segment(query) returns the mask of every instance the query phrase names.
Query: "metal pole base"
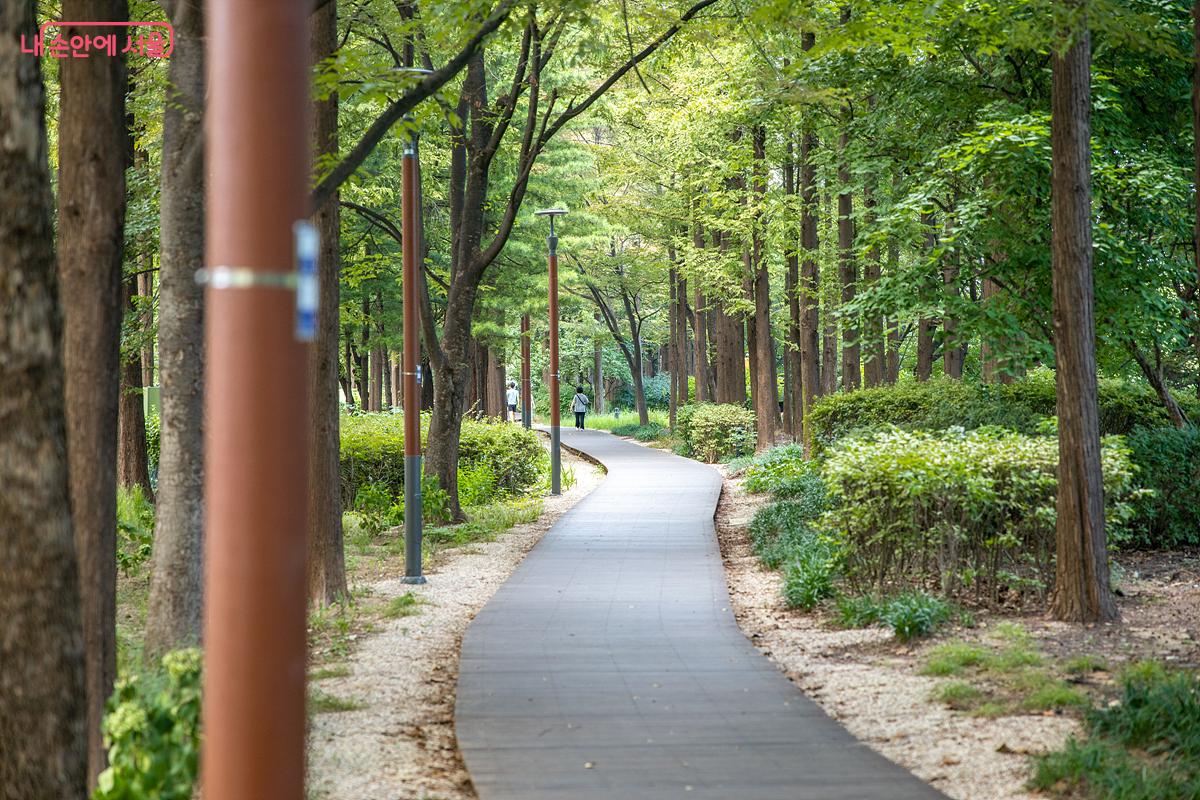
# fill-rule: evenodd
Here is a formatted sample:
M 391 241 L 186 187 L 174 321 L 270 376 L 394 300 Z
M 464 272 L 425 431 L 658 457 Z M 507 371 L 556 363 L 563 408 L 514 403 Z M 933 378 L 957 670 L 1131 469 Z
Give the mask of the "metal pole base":
M 528 409 L 522 409 L 522 424 L 525 429 L 531 429 L 531 417 L 530 413 Z
M 406 455 L 404 460 L 405 464 L 405 555 L 406 571 L 401 583 L 410 584 L 422 584 L 427 581 L 422 575 L 422 504 L 421 487 L 422 457 L 418 455 Z
M 559 426 L 555 426 L 551 428 L 551 494 L 556 496 L 561 495 L 561 430 Z

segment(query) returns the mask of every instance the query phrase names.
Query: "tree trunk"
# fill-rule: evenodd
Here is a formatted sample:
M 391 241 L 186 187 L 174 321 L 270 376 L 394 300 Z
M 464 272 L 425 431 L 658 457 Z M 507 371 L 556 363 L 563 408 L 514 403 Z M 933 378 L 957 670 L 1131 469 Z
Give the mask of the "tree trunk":
M 983 335 L 981 345 L 981 376 L 984 383 L 998 383 L 1002 375 L 995 345 L 988 336 Z M 982 296 L 981 301 L 984 307 L 985 311 L 990 304 L 995 302 L 994 298 L 1000 293 L 1000 286 L 989 278 L 985 277 L 982 282 Z
M 355 359 L 353 351 L 352 338 L 352 333 L 348 329 L 344 331 L 345 343 L 344 353 L 346 364 L 346 370 L 344 378 L 344 390 L 346 402 L 353 405 L 357 405 L 354 390 L 356 383 Z
M 821 393 L 827 395 L 836 394 L 838 385 L 838 377 L 837 366 L 838 362 L 837 315 L 834 309 L 835 301 L 828 296 L 824 298 L 824 308 L 823 351 L 821 359 Z
M 749 261 L 754 313 L 750 323 L 754 332 L 753 344 L 756 364 L 753 395 L 756 420 L 757 450 L 763 451 L 773 446 L 779 421 L 778 400 L 778 388 L 771 322 L 771 303 L 769 275 L 763 240 L 763 219 L 765 196 L 767 188 L 766 161 L 766 129 L 760 125 L 752 129 L 754 164 L 751 188 L 751 202 L 755 204 L 754 221 Z
M 800 141 L 799 189 L 801 197 L 801 260 L 797 290 L 799 301 L 799 390 L 800 394 L 802 435 L 806 452 L 811 452 L 811 438 L 808 426 L 809 416 L 815 397 L 821 393 L 820 323 L 819 316 L 819 250 L 815 158 L 819 143 L 809 121 Z M 802 46 L 805 51 L 811 49 L 815 42 L 814 34 L 806 32 L 802 34 Z
M 876 387 L 882 385 L 886 377 L 887 359 L 884 329 L 884 320 L 879 314 L 869 313 L 864 321 L 864 337 L 866 344 L 866 350 L 863 366 L 864 385 L 868 388 Z M 868 253 L 864 268 L 864 285 L 869 289 L 877 285 L 882 275 L 881 255 L 878 247 L 873 246 Z M 869 185 L 864 190 L 863 199 L 867 225 L 873 226 L 876 216 L 876 199 Z
M 681 275 L 677 275 L 677 289 L 676 293 L 677 311 L 676 315 L 677 323 L 677 331 L 676 350 L 673 359 L 673 371 L 678 373 L 679 377 L 678 390 L 679 394 L 677 402 L 680 406 L 688 404 L 690 399 L 688 348 L 688 324 L 687 319 L 688 313 L 687 302 L 688 292 L 686 279 Z
M 336 193 L 311 219 L 320 236 L 319 272 L 320 290 L 316 338 L 310 353 L 308 396 L 309 422 L 309 462 L 307 583 L 309 601 L 319 606 L 336 602 L 347 595 L 344 555 L 340 487 L 340 415 L 337 399 L 340 368 L 338 361 L 340 319 L 340 210 Z M 311 16 L 311 53 L 314 64 L 319 64 L 334 55 L 337 48 L 337 1 L 332 0 Z M 335 92 L 325 99 L 314 101 L 314 152 L 318 156 L 338 153 L 338 97 Z
M 849 187 L 851 178 L 846 153 L 849 141 L 848 133 L 843 132 L 840 138 L 840 158 L 838 180 L 841 188 L 838 198 L 839 275 L 841 286 L 841 299 L 843 308 L 854 300 L 858 277 L 857 264 L 854 252 L 855 228 L 852 197 Z M 845 312 L 839 313 L 842 332 L 842 387 L 846 392 L 860 388 L 861 382 L 859 332 L 856 322 Z
M 1085 22 L 1074 32 L 1068 50 L 1052 53 L 1052 206 L 1053 306 L 1059 446 L 1056 537 L 1057 551 L 1055 583 L 1050 605 L 1051 614 L 1057 619 L 1082 623 L 1115 620 L 1119 615 L 1110 587 L 1106 541 L 1098 414 L 1093 293 L 1090 181 L 1090 39 Z
M 150 480 L 147 449 L 146 426 L 142 379 L 143 379 L 142 350 L 124 354 L 121 363 L 118 426 L 117 477 L 118 485 L 127 487 L 140 486 L 146 497 L 153 501 L 154 495 Z M 137 286 L 137 278 L 130 278 L 122 283 L 125 309 L 134 309 Z
M 389 360 L 389 365 L 390 381 L 392 389 L 391 404 L 394 408 L 403 408 L 403 381 L 401 373 L 400 355 Z
M 675 347 L 679 332 L 678 305 L 677 291 L 679 290 L 676 271 L 673 265 L 669 270 L 669 286 L 668 322 L 670 342 L 671 347 Z M 670 429 L 675 430 L 677 423 L 679 369 L 672 363 L 670 371 L 670 384 L 668 416 Z M 670 261 L 674 264 L 674 253 L 672 249 Z
M 746 400 L 746 385 L 743 319 L 740 314 L 729 314 L 725 312 L 725 305 L 719 298 L 715 304 L 714 313 L 716 317 L 716 403 L 743 405 Z
M 958 252 L 944 254 L 942 269 L 942 279 L 946 308 L 943 318 L 943 372 L 946 377 L 958 380 L 962 378 L 963 365 L 965 354 L 963 346 L 958 337 L 958 320 L 953 311 L 953 304 L 960 297 L 959 277 L 960 269 Z M 945 239 L 950 240 L 953 234 L 953 223 L 951 214 L 947 213 L 944 224 Z
M 359 338 L 359 345 L 357 351 L 357 373 L 358 387 L 362 410 L 370 412 L 374 410 L 374 398 L 371 394 L 370 387 L 372 375 L 370 359 L 371 349 L 370 345 L 371 309 L 370 300 L 364 289 L 361 305 L 363 320 Z
M 154 288 L 153 272 L 145 272 L 137 275 L 137 294 L 147 300 L 147 309 L 144 315 L 142 323 L 144 329 L 148 330 L 152 328 L 154 324 L 153 302 Z M 148 340 L 142 349 L 141 356 L 142 373 L 141 386 L 146 387 L 156 386 L 154 340 Z
M 604 387 L 603 362 L 602 360 L 603 352 L 601 341 L 596 339 L 593 346 L 593 380 L 595 388 L 594 413 L 605 413 L 606 401 Z M 600 313 L 595 311 L 595 320 L 600 321 Z
M 693 307 L 693 328 L 695 345 L 696 395 L 696 403 L 710 402 L 714 396 L 710 389 L 711 381 L 709 355 L 709 345 L 706 303 L 699 280 L 697 279 Z M 693 245 L 697 251 L 703 250 L 705 245 L 703 228 L 697 219 L 693 224 Z
M 1200 0 L 1194 0 L 1192 9 L 1194 41 L 1193 58 L 1192 110 L 1193 132 L 1193 170 L 1194 186 L 1200 187 Z M 1196 283 L 1194 292 L 1195 310 L 1194 340 L 1197 362 L 1200 366 L 1200 203 L 1197 203 L 1194 212 L 1193 239 L 1193 258 Z M 1200 374 L 1197 374 L 1196 395 L 1200 399 Z
M 1164 406 L 1173 425 L 1180 430 L 1186 428 L 1189 424 L 1186 414 L 1171 393 L 1164 379 L 1160 358 L 1156 350 L 1156 364 L 1152 365 L 1135 341 L 1130 338 L 1127 342 L 1128 348 L 1147 380 L 1155 391 Z
M 918 331 L 916 377 L 917 381 L 927 381 L 931 378 L 934 355 L 934 338 L 933 334 L 936 324 L 935 320 L 922 317 L 918 323 Z M 922 222 L 926 229 L 926 248 L 928 257 L 932 258 L 932 254 L 937 246 L 937 238 L 934 228 L 936 222 L 932 213 L 922 214 Z
M 0 430 L 0 542 L 0 742 L 0 793 L 15 800 L 80 800 L 86 796 L 88 777 L 88 712 L 79 574 L 71 521 L 61 342 L 62 328 L 57 290 L 42 82 L 38 60 L 18 48 L 20 36 L 32 37 L 36 29 L 33 2 L 11 2 L 0 7 L 0 175 L 0 316 L 0 383 L 4 388 L 3 421 Z M 95 60 L 110 68 L 108 58 Z
M 83 630 L 87 662 L 88 772 L 90 789 L 107 761 L 100 726 L 116 673 L 116 471 L 119 383 L 119 358 L 127 138 L 125 111 L 127 76 L 123 57 L 64 59 L 60 64 L 59 184 L 58 245 L 59 280 L 64 315 L 63 350 L 71 506 L 83 606 Z M 126 0 L 65 0 L 61 14 L 68 20 L 124 20 L 129 17 Z M 64 36 L 92 31 L 72 28 L 63 31 Z
M 161 389 L 161 442 L 157 514 L 145 648 L 148 661 L 164 652 L 199 642 L 202 610 L 203 548 L 203 387 L 204 383 L 203 292 L 194 275 L 203 264 L 205 175 L 203 120 L 204 116 L 205 76 L 203 3 L 199 0 L 182 0 L 172 6 L 176 41 L 169 68 L 170 87 L 164 113 L 162 157 L 159 358 Z

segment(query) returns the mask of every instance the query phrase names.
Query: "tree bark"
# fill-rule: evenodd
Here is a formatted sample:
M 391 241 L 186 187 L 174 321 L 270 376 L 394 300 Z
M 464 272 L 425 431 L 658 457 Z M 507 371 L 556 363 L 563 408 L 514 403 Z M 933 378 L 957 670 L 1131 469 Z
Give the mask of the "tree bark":
M 60 63 L 61 109 L 59 129 L 59 279 L 64 314 L 63 349 L 71 505 L 83 605 L 83 630 L 87 661 L 88 749 L 89 789 L 107 762 L 100 729 L 105 703 L 112 691 L 116 669 L 116 527 L 116 465 L 119 392 L 119 357 L 127 139 L 125 111 L 127 76 L 123 57 L 65 59 Z M 67 20 L 126 20 L 128 15 L 126 0 L 65 0 L 61 11 Z M 62 33 L 67 36 L 91 31 L 69 28 Z
M 166 651 L 198 642 L 200 637 L 203 569 L 203 389 L 204 381 L 203 294 L 194 277 L 203 264 L 205 220 L 204 100 L 205 96 L 204 23 L 202 0 L 179 0 L 170 5 L 176 41 L 169 69 L 170 86 L 164 114 L 162 155 L 159 358 L 161 389 L 161 447 L 156 524 L 145 648 L 148 661 Z
M 148 330 L 152 328 L 154 324 L 153 302 L 154 288 L 154 280 L 152 271 L 137 275 L 138 295 L 147 299 L 148 308 L 144 316 L 143 323 L 144 328 Z M 142 350 L 141 356 L 142 372 L 141 386 L 146 387 L 156 386 L 154 340 L 148 340 Z
M 811 438 L 808 428 L 808 419 L 815 397 L 821 393 L 820 323 L 819 316 L 819 250 L 815 158 L 819 143 L 809 120 L 802 135 L 800 152 L 799 187 L 801 198 L 801 260 L 797 292 L 799 300 L 799 385 L 804 444 L 806 452 L 811 452 Z M 802 48 L 809 51 L 815 44 L 815 35 L 806 31 L 802 36 Z
M 937 324 L 934 319 L 923 317 L 918 322 L 917 360 L 915 373 L 917 381 L 927 381 L 931 378 L 934 355 L 934 338 L 933 333 Z M 935 219 L 932 213 L 922 214 L 922 222 L 926 229 L 925 235 L 927 256 L 931 257 L 937 246 L 937 237 L 934 229 Z
M 843 308 L 854 300 L 858 278 L 857 261 L 854 253 L 855 229 L 852 195 L 849 188 L 851 178 L 846 153 L 849 141 L 848 133 L 842 132 L 840 139 L 840 157 L 838 179 L 841 188 L 838 198 L 839 275 L 841 286 L 841 299 Z M 859 332 L 856 321 L 843 311 L 839 313 L 842 336 L 842 387 L 846 392 L 858 389 L 861 384 Z
M 1057 541 L 1056 577 L 1049 610 L 1056 619 L 1082 623 L 1115 620 L 1119 615 L 1110 586 L 1106 542 L 1098 412 L 1093 290 L 1090 184 L 1090 39 L 1085 22 L 1072 32 L 1068 49 L 1052 53 L 1052 208 L 1053 306 L 1059 446 L 1056 537 Z
M 996 383 L 1000 381 L 1002 374 L 1000 367 L 1000 361 L 997 354 L 996 346 L 987 335 L 983 335 L 981 343 L 981 378 L 984 383 Z M 985 308 L 995 302 L 994 298 L 1000 293 L 1000 287 L 992 279 L 985 277 L 982 282 L 981 301 Z
M 679 288 L 675 266 L 670 267 L 668 280 L 669 288 L 668 321 L 670 344 L 671 348 L 675 348 L 679 332 L 678 307 L 677 292 Z M 675 430 L 677 422 L 679 369 L 672 363 L 670 371 L 670 384 L 668 416 L 670 430 Z M 673 249 L 670 253 L 670 262 L 674 263 L 674 254 Z
M 864 320 L 864 336 L 866 351 L 863 363 L 864 385 L 868 388 L 877 387 L 884 383 L 886 376 L 886 349 L 883 318 L 879 314 L 869 313 Z M 864 268 L 864 284 L 868 289 L 877 285 L 882 275 L 881 255 L 877 246 L 873 246 L 868 253 Z M 867 225 L 873 225 L 876 217 L 876 203 L 875 194 L 869 184 L 862 193 Z
M 118 423 L 117 479 L 118 485 L 127 487 L 140 486 L 145 496 L 153 502 L 154 496 L 149 474 L 143 389 L 143 352 L 141 348 L 124 355 L 121 362 Z M 136 309 L 137 279 L 132 276 L 123 282 L 124 307 L 128 310 Z
M 710 388 L 711 384 L 709 353 L 708 325 L 706 303 L 699 280 L 697 280 L 693 305 L 693 327 L 695 347 L 696 403 L 710 402 L 714 395 Z M 693 222 L 692 236 L 694 248 L 699 252 L 705 248 L 704 231 L 698 219 Z M 697 203 L 693 203 L 694 209 Z
M 960 269 L 958 252 L 944 254 L 942 269 L 942 279 L 946 308 L 943 318 L 943 373 L 947 377 L 961 381 L 965 355 L 963 346 L 958 337 L 958 320 L 951 305 L 960 297 L 959 277 Z M 944 223 L 945 238 L 949 240 L 953 234 L 953 223 L 951 214 L 947 213 Z
M 62 325 L 57 287 L 42 83 L 38 59 L 19 51 L 20 36 L 30 39 L 36 32 L 33 1 L 0 4 L 0 173 L 5 177 L 0 186 L 0 384 L 5 388 L 0 413 L 0 549 L 0 740 L 0 795 L 17 800 L 83 800 L 88 781 L 88 712 L 79 572 L 72 532 L 61 343 Z
M 607 402 L 604 387 L 603 360 L 603 349 L 600 340 L 596 339 L 593 346 L 593 380 L 595 388 L 594 413 L 605 413 Z M 600 312 L 595 312 L 594 316 L 596 321 L 600 321 Z
M 307 580 L 309 601 L 319 606 L 336 602 L 347 595 L 344 555 L 340 487 L 340 414 L 338 405 L 340 308 L 340 208 L 336 192 L 314 215 L 312 221 L 320 234 L 319 275 L 319 301 L 316 338 L 310 353 L 308 396 L 309 420 L 309 473 L 307 550 Z M 338 153 L 338 95 L 334 92 L 328 98 L 314 102 L 314 151 L 318 157 Z M 319 64 L 334 55 L 337 49 L 337 1 L 331 0 L 311 17 L 311 53 L 314 64 Z
M 753 344 L 756 364 L 753 395 L 756 421 L 757 451 L 763 451 L 773 446 L 779 421 L 778 396 L 774 343 L 771 324 L 771 304 L 769 274 L 764 250 L 763 231 L 763 208 L 767 187 L 766 162 L 766 128 L 760 125 L 752 129 L 752 140 L 754 160 L 750 199 L 754 206 L 754 225 L 751 240 L 749 264 L 753 291 L 754 313 L 750 323 L 754 332 Z

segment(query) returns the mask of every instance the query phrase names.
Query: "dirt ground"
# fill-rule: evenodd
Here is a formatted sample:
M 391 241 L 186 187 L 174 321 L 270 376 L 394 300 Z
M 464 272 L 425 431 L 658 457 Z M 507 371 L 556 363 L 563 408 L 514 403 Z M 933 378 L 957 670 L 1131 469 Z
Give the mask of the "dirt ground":
M 326 800 L 474 800 L 476 795 L 454 740 L 453 713 L 460 643 L 469 623 L 530 550 L 559 517 L 600 483 L 603 475 L 600 469 L 564 450 L 563 464 L 574 471 L 577 483 L 557 498 L 546 497 L 543 512 L 535 522 L 517 526 L 493 540 L 442 551 L 427 572 L 428 584 L 414 587 L 402 584 L 396 577 L 380 579 L 378 565 L 363 571 L 375 579 L 361 588 L 375 606 L 412 592 L 415 599 L 407 616 L 376 621 L 369 632 L 351 634 L 356 642 L 346 661 L 325 665 L 314 673 L 309 690 L 321 693 L 323 712 L 311 715 L 309 735 L 309 798 Z
M 1043 653 L 1049 669 L 1084 655 L 1103 662 L 1105 668 L 1074 678 L 1073 683 L 1094 701 L 1103 702 L 1116 691 L 1115 673 L 1127 662 L 1151 658 L 1194 668 L 1200 659 L 1200 553 L 1118 554 L 1114 580 L 1122 595 L 1119 600 L 1122 623 L 1084 628 L 1051 621 L 1039 615 L 997 615 L 976 609 L 974 628 L 948 630 L 930 640 L 904 646 L 882 628 L 844 630 L 833 626 L 829 612 L 805 613 L 786 609 L 781 596 L 782 575 L 763 567 L 752 553 L 746 529 L 755 512 L 768 499 L 743 492 L 739 481 L 727 479 L 718 512 L 718 530 L 735 614 L 744 632 L 787 676 L 860 740 L 957 800 L 994 800 L 1036 797 L 1024 789 L 1030 774 L 1030 756 L 1056 749 L 1080 727 L 1077 712 L 1045 711 L 981 717 L 950 709 L 930 695 L 947 679 L 920 675 L 932 648 L 947 641 L 989 643 L 1004 623 L 1018 623 L 1028 634 L 1030 646 Z

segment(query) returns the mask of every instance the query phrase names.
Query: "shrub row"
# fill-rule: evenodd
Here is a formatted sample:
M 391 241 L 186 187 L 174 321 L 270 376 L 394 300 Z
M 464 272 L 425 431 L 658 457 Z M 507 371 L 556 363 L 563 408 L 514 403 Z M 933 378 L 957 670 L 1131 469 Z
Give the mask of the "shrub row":
M 843 546 L 844 576 L 855 588 L 878 592 L 898 586 L 937 587 L 949 596 L 969 591 L 995 601 L 1003 591 L 1042 594 L 1052 574 L 1055 545 L 1057 440 L 1046 437 L 1031 437 L 995 428 L 968 432 L 955 428 L 940 434 L 891 430 L 863 439 L 846 439 L 831 448 L 822 471 L 831 499 L 831 509 L 822 520 L 823 527 Z M 1129 451 L 1120 437 L 1107 437 L 1102 452 L 1109 534 L 1120 541 L 1137 497 Z
M 873 430 L 887 424 L 911 430 L 943 430 L 952 426 L 961 426 L 969 430 L 987 426 L 998 426 L 1028 434 L 1036 433 L 1056 411 L 1055 377 L 1051 370 L 1036 370 L 1023 380 L 1012 384 L 981 385 L 943 378 L 922 382 L 909 381 L 887 386 L 818 398 L 810 415 L 809 422 L 815 442 L 822 447 L 855 431 Z M 1103 377 L 1098 385 L 1101 434 L 1127 434 L 1138 428 L 1162 427 L 1170 423 L 1160 400 L 1148 386 Z M 1200 403 L 1193 398 L 1176 396 L 1190 419 L 1200 420 Z
M 460 443 L 459 477 L 464 504 L 488 503 L 496 495 L 510 496 L 528 491 L 539 483 L 547 467 L 548 457 L 536 433 L 526 430 L 519 425 L 493 420 L 463 419 Z M 376 415 L 342 416 L 340 466 L 343 508 L 352 508 L 361 487 L 371 484 L 380 487 L 393 497 L 404 497 L 404 432 L 402 415 Z M 422 417 L 422 439 L 428 436 L 428 417 Z
M 753 412 L 737 405 L 700 403 L 681 406 L 677 413 L 677 434 L 680 441 L 681 454 L 710 463 L 753 453 L 756 443 L 756 424 Z

